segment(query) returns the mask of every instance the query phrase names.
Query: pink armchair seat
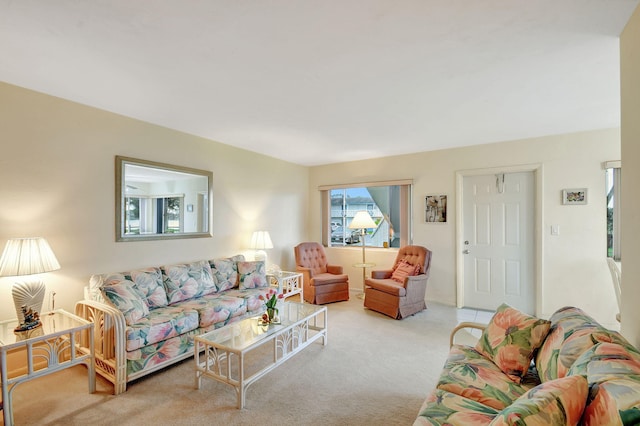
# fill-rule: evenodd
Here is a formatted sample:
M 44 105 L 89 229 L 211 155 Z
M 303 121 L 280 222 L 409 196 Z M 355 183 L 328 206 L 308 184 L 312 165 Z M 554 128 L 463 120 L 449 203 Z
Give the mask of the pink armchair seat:
M 314 242 L 305 242 L 296 246 L 294 249 L 296 264 L 296 271 L 303 273 L 304 300 L 314 304 L 324 304 L 333 302 L 349 300 L 349 290 L 348 275 L 343 273 L 342 265 L 328 265 L 324 248 L 321 244 Z
M 425 247 L 411 245 L 400 248 L 392 268 L 385 270 L 375 270 L 371 272 L 371 278 L 365 279 L 365 292 L 364 307 L 384 314 L 396 319 L 401 319 L 426 309 L 425 295 L 431 262 L 432 252 Z M 402 261 L 418 269 L 417 274 L 404 277 L 401 283 L 392 278 L 394 271 Z

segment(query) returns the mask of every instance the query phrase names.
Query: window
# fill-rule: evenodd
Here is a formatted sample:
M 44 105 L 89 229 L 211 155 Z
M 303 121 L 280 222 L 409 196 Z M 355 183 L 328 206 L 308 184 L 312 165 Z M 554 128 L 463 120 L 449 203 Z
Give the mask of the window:
M 153 234 L 165 234 L 170 233 L 183 232 L 184 222 L 183 196 L 155 197 L 142 197 L 132 196 L 130 197 L 125 197 L 125 219 L 124 223 L 126 235 Z
M 320 188 L 323 194 L 323 243 L 329 247 L 343 246 L 362 245 L 362 231 L 348 228 L 357 211 L 367 211 L 377 225 L 376 229 L 367 229 L 364 238 L 364 245 L 371 247 L 399 247 L 409 244 L 410 234 L 410 199 L 411 181 L 395 181 L 393 182 L 325 187 Z
M 610 162 L 605 164 L 606 176 L 607 204 L 607 257 L 611 257 L 617 261 L 621 261 L 620 229 L 621 203 L 620 195 L 621 193 L 621 168 L 619 162 Z

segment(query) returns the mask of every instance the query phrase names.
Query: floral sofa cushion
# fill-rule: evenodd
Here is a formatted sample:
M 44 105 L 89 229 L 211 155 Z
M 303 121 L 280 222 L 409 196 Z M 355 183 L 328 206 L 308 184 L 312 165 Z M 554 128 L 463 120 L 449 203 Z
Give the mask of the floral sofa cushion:
M 184 309 L 174 306 L 168 306 L 150 311 L 147 316 L 134 324 L 129 325 L 126 329 L 126 350 L 131 351 L 175 337 L 198 328 L 199 320 L 197 311 Z
M 536 357 L 535 364 L 542 382 L 559 378 L 565 377 L 576 360 L 580 355 L 591 348 L 599 342 L 611 342 L 628 345 L 627 341 L 618 333 L 603 327 L 581 310 L 577 308 L 562 308 L 553 315 L 550 319 L 552 323 L 549 334 L 540 349 Z
M 506 304 L 501 304 L 483 332 L 481 337 L 476 346 L 476 350 L 491 360 L 516 383 L 520 383 L 523 377 L 527 372 L 535 352 L 543 342 L 546 337 L 551 324 L 549 321 L 525 314 Z
M 230 258 L 214 259 L 209 261 L 211 267 L 217 282 L 218 291 L 220 292 L 228 290 L 233 288 L 238 287 L 238 280 L 237 261 L 244 261 L 244 257 L 238 259 L 238 257 L 234 257 Z
M 454 345 L 451 349 L 436 388 L 454 393 L 498 410 L 502 410 L 538 383 L 532 383 L 518 384 L 513 381 L 497 366 L 490 360 L 485 357 L 472 347 L 461 345 Z
M 265 261 L 242 261 L 237 263 L 239 278 L 239 288 L 242 289 L 266 287 L 268 286 L 266 275 Z
M 144 298 L 149 308 L 154 309 L 158 307 L 166 306 L 168 302 L 163 283 L 161 268 L 153 267 L 120 273 L 110 274 L 103 276 L 104 285 L 112 285 L 124 280 L 132 281 L 135 285 L 135 287 Z
M 211 294 L 179 303 L 174 306 L 189 310 L 194 310 L 198 312 L 199 320 L 198 328 L 203 328 L 218 323 L 223 324 L 231 318 L 243 315 L 247 312 L 246 300 L 241 298 L 217 294 Z
M 571 376 L 543 383 L 527 392 L 498 414 L 490 424 L 492 426 L 502 426 L 511 425 L 515 426 L 526 425 L 557 425 L 576 426 L 580 420 L 587 400 L 588 387 L 586 379 L 581 376 Z
M 598 343 L 582 354 L 575 362 L 569 371 L 568 375 L 579 375 L 585 377 L 591 386 L 591 390 L 583 421 L 585 425 L 619 424 L 626 425 L 635 425 L 640 424 L 640 353 L 633 346 L 614 343 Z
M 200 261 L 187 264 L 181 264 L 165 266 L 162 269 L 165 276 L 164 283 L 169 303 L 172 304 L 204 295 L 217 292 L 217 290 L 210 265 L 208 261 Z
M 255 312 L 264 308 L 264 299 L 268 299 L 276 290 L 270 287 L 258 287 L 260 288 L 246 289 L 235 289 L 224 292 L 226 296 L 244 299 L 247 307 L 247 310 L 251 312 Z
M 114 284 L 102 287 L 101 291 L 105 300 L 109 301 L 112 305 L 123 313 L 127 326 L 136 323 L 149 314 L 149 309 L 141 294 L 135 287 L 134 283 L 128 280 L 122 280 Z
M 429 395 L 421 407 L 418 417 L 414 423 L 414 426 L 443 425 L 459 426 L 478 425 L 488 425 L 497 415 L 498 411 L 492 408 L 471 399 L 449 392 L 439 389 L 435 389 Z

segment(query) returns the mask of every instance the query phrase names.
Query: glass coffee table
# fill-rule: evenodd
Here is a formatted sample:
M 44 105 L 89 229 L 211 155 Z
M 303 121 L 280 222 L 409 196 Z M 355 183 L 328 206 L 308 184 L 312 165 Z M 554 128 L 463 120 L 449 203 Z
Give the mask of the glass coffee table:
M 262 325 L 260 316 L 245 319 L 195 337 L 195 368 L 196 388 L 200 389 L 202 376 L 234 386 L 237 396 L 237 408 L 242 409 L 245 405 L 245 394 L 248 387 L 257 380 L 318 339 L 322 339 L 322 344 L 327 345 L 327 307 L 292 302 L 284 302 L 279 309 L 280 324 Z M 256 372 L 247 373 L 245 363 L 246 358 L 251 352 L 268 343 L 272 344 L 272 354 Z

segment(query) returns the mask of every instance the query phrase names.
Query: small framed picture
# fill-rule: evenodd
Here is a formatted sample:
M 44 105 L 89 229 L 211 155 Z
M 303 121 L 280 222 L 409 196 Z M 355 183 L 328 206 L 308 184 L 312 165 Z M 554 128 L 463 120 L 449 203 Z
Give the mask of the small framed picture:
M 565 205 L 583 205 L 587 204 L 588 200 L 588 192 L 587 188 L 576 188 L 572 189 L 564 189 L 562 192 L 562 203 Z
M 447 222 L 447 195 L 427 195 L 425 198 L 425 223 L 443 223 Z

